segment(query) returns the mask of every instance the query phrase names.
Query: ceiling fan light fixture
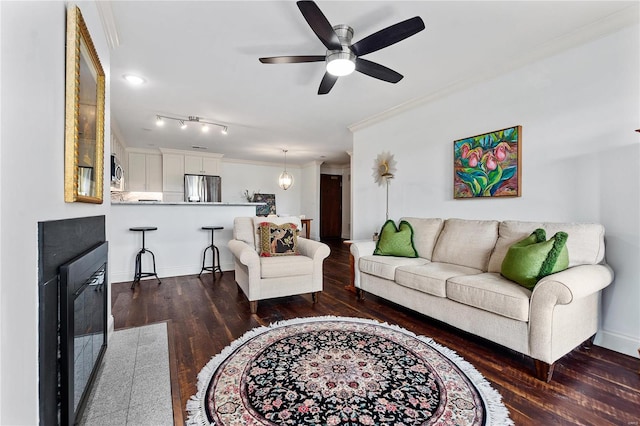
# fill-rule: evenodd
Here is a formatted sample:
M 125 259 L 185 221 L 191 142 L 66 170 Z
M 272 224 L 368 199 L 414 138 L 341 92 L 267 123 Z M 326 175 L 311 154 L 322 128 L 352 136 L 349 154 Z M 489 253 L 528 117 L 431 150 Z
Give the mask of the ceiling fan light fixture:
M 339 51 L 335 51 L 328 54 L 326 59 L 327 63 L 326 67 L 326 71 L 331 74 L 339 77 L 348 75 L 352 73 L 355 69 L 355 56 L 352 52 Z

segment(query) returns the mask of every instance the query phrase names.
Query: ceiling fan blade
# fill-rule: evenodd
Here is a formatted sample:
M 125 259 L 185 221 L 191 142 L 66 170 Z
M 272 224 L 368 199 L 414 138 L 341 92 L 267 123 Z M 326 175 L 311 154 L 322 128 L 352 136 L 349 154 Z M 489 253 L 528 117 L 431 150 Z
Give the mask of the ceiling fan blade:
M 297 5 L 308 24 L 328 50 L 337 50 L 341 49 L 340 41 L 332 26 L 317 5 L 312 1 L 298 1 Z
M 308 56 L 285 56 L 269 57 L 259 58 L 259 62 L 267 64 L 276 64 L 297 63 L 316 62 L 325 61 L 326 58 L 323 54 L 322 56 L 316 55 L 312 55 Z
M 360 58 L 356 58 L 356 71 L 358 71 L 369 76 L 388 82 L 392 83 L 396 83 L 400 81 L 404 76 L 391 69 L 376 63 Z
M 362 56 L 374 52 L 403 40 L 423 30 L 425 27 L 423 20 L 417 16 L 388 27 L 370 35 L 352 45 L 350 50 L 357 56 Z
M 327 72 L 325 72 L 325 73 L 322 80 L 318 90 L 318 95 L 321 95 L 329 93 L 329 92 L 335 84 L 338 78 L 338 77 L 331 74 Z

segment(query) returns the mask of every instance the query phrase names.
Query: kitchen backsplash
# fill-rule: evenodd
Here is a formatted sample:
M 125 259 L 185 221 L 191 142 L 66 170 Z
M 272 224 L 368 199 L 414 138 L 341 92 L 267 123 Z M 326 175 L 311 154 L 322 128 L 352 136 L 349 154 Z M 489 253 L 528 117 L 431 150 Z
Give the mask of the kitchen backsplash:
M 111 192 L 111 201 L 121 202 L 142 201 L 163 201 L 163 192 L 128 192 L 124 191 L 122 192 Z

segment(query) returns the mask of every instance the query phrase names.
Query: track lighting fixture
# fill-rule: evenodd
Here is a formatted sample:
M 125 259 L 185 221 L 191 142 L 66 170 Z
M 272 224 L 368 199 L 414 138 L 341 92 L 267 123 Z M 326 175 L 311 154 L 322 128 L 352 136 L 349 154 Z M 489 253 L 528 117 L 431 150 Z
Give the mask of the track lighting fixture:
M 161 115 L 156 115 L 156 125 L 160 127 L 164 126 L 165 122 L 165 119 L 177 121 L 181 129 L 187 129 L 189 123 L 196 123 L 201 125 L 201 131 L 204 133 L 208 132 L 210 126 L 217 126 L 221 128 L 220 131 L 223 135 L 228 135 L 228 128 L 226 125 L 210 121 L 197 116 L 189 116 L 186 118 L 173 117 Z

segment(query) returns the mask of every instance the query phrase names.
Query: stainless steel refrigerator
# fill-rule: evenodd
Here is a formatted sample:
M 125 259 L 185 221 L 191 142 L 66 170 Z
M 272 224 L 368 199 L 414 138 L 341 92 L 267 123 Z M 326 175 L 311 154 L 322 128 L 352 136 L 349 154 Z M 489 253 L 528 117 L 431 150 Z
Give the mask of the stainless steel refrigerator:
M 221 202 L 221 180 L 220 176 L 219 176 L 184 174 L 184 201 L 189 202 Z

